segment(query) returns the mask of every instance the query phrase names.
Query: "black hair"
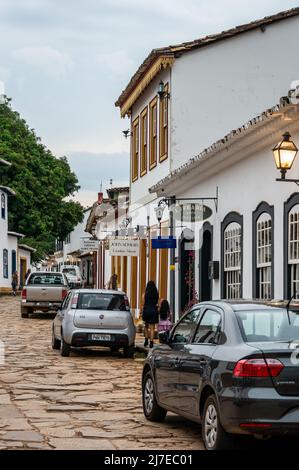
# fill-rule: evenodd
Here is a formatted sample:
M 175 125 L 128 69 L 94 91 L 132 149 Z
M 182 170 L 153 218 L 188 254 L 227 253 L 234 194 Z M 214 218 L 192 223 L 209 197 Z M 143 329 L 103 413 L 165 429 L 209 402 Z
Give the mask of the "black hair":
M 154 281 L 149 280 L 146 286 L 145 295 L 146 298 L 155 299 L 157 303 L 158 302 L 159 296 L 157 288 L 154 282 Z
M 161 321 L 162 320 L 167 320 L 168 317 L 170 313 L 170 308 L 168 300 L 164 299 L 164 301 L 163 299 L 160 306 L 160 310 L 159 312 Z

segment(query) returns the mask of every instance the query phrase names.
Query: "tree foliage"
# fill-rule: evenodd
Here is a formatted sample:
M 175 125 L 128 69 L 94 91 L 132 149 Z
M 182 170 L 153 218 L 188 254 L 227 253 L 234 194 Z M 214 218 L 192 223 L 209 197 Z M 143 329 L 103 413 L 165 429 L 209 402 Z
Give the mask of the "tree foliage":
M 11 163 L 10 167 L 1 167 L 1 184 L 9 186 L 16 192 L 16 196 L 9 199 L 9 229 L 22 233 L 26 236 L 22 241 L 36 248 L 35 259 L 40 259 L 54 250 L 56 238 L 63 240 L 73 229 L 75 225 L 83 220 L 83 208 L 79 203 L 69 199 L 79 188 L 77 177 L 71 170 L 67 161 L 66 157 L 56 158 L 42 143 L 40 138 L 36 136 L 34 129 L 30 129 L 26 123 L 17 112 L 13 111 L 10 105 L 10 100 L 6 98 L 5 103 L 0 104 L 0 156 Z

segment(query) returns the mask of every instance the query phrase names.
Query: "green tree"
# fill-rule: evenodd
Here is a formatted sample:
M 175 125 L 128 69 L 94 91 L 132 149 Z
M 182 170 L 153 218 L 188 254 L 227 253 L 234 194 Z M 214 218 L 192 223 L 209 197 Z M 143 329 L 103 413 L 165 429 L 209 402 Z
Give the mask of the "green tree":
M 66 157 L 56 158 L 42 143 L 40 138 L 36 136 L 34 129 L 30 129 L 26 123 L 17 112 L 13 111 L 10 104 L 10 99 L 6 98 L 4 103 L 0 105 L 0 157 L 4 158 L 12 164 L 10 167 L 1 167 L 1 183 L 10 187 L 16 192 L 16 196 L 9 199 L 9 229 L 23 233 L 25 237 L 22 241 L 36 248 L 35 259 L 40 259 L 54 250 L 56 238 L 63 240 L 83 218 L 83 209 L 81 205 L 69 198 L 79 189 L 77 177 L 71 170 L 67 161 Z

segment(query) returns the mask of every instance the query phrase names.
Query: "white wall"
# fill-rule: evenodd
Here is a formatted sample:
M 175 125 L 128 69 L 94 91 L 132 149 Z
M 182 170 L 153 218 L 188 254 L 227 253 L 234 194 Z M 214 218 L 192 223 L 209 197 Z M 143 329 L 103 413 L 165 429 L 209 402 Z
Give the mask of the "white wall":
M 82 223 L 77 224 L 73 231 L 71 232 L 70 237 L 70 243 L 64 243 L 63 246 L 63 258 L 56 259 L 58 260 L 56 261 L 62 263 L 66 262 L 68 253 L 74 252 L 75 251 L 80 250 L 81 244 L 81 238 L 84 237 L 90 237 L 90 233 L 89 235 L 85 230 L 86 225 L 88 217 L 90 212 L 88 211 L 84 213 L 84 218 Z
M 0 202 L 1 200 L 1 195 L 4 194 L 5 198 L 5 203 L 6 207 L 5 214 L 5 219 L 2 219 L 0 211 L 0 289 L 6 290 L 11 288 L 12 267 L 11 262 L 12 258 L 11 255 L 11 251 L 15 250 L 17 255 L 17 238 L 12 236 L 8 236 L 8 201 L 7 194 L 0 190 Z M 4 248 L 8 250 L 8 278 L 3 278 L 3 252 Z
M 297 47 L 299 39 L 299 18 L 296 17 L 267 26 L 264 34 L 260 29 L 239 35 L 182 55 L 176 59 L 172 69 L 171 100 L 172 111 L 171 134 L 171 167 L 175 168 L 233 130 L 245 123 L 250 119 L 278 103 L 281 96 L 287 95 L 291 82 L 299 78 L 299 59 Z
M 221 223 L 229 212 L 235 211 L 243 215 L 243 298 L 252 298 L 252 213 L 263 200 L 274 207 L 274 298 L 282 299 L 284 295 L 283 290 L 283 220 L 284 202 L 294 193 L 299 191 L 295 183 L 282 183 L 275 181 L 279 174 L 275 167 L 271 149 L 266 148 L 226 168 L 219 173 L 200 182 L 196 181 L 196 176 L 192 179 L 189 175 L 180 181 L 188 184 L 188 188 L 182 192 L 177 188 L 176 197 L 215 197 L 217 185 L 219 192 L 218 212 L 216 212 L 213 202 L 206 201 L 206 205 L 210 206 L 214 214 L 208 220 L 213 226 L 213 260 L 221 262 Z M 213 298 L 218 300 L 221 296 L 221 280 L 214 280 L 213 285 Z M 292 171 L 288 172 L 288 178 L 299 178 L 298 161 L 294 165 Z M 176 292 L 178 296 L 179 265 L 176 263 Z M 196 287 L 198 290 L 198 280 L 199 272 L 197 259 L 195 271 L 196 275 Z M 294 141 L 299 143 L 299 133 L 291 135 Z M 178 307 L 178 297 L 175 303 Z

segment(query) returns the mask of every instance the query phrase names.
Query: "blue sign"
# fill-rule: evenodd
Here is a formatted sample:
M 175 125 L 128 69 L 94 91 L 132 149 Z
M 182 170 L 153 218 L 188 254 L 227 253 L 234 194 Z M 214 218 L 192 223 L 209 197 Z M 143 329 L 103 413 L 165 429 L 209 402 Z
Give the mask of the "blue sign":
M 152 249 L 175 249 L 176 247 L 176 238 L 172 237 L 162 237 L 158 236 L 158 237 L 152 239 Z

